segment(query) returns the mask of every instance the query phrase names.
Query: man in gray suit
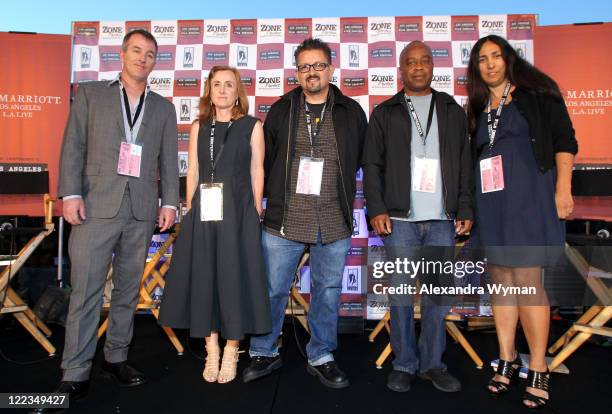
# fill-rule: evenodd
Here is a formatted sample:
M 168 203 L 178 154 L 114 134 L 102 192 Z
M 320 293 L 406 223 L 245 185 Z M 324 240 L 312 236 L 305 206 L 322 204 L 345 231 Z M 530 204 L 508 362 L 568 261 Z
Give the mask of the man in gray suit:
M 138 301 L 140 281 L 149 245 L 157 217 L 162 232 L 174 224 L 178 199 L 177 136 L 175 108 L 169 101 L 148 89 L 147 80 L 155 64 L 157 49 L 156 39 L 148 31 L 136 30 L 125 35 L 121 51 L 122 71 L 115 80 L 86 83 L 79 85 L 66 127 L 61 157 L 59 196 L 63 197 L 63 217 L 73 225 L 69 242 L 69 252 L 72 264 L 71 279 L 72 289 L 62 364 L 63 378 L 56 392 L 70 393 L 71 401 L 85 397 L 88 391 L 91 366 L 95 352 L 105 278 L 111 262 L 113 266 L 113 288 L 104 353 L 103 373 L 116 379 L 121 386 L 136 386 L 146 382 L 145 377 L 126 362 L 133 329 L 134 313 Z M 161 182 L 161 209 L 158 199 L 158 176 Z

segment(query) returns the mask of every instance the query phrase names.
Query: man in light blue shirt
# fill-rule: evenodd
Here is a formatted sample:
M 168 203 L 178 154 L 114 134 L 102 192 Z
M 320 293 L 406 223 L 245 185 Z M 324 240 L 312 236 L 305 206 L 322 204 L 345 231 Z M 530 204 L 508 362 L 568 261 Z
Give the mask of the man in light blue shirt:
M 364 187 L 368 212 L 373 229 L 383 238 L 389 260 L 406 260 L 432 265 L 452 260 L 456 234 L 467 234 L 471 228 L 473 216 L 472 199 L 473 173 L 464 111 L 450 95 L 432 90 L 433 58 L 430 48 L 422 42 L 415 41 L 409 44 L 400 54 L 400 68 L 405 89 L 380 105 L 371 114 L 363 155 Z M 445 316 L 450 309 L 448 298 L 421 295 L 421 334 L 417 347 L 414 317 L 414 294 L 390 294 L 391 342 L 395 357 L 387 385 L 392 391 L 407 392 L 417 372 L 420 378 L 431 381 L 436 388 L 445 392 L 460 391 L 461 383 L 448 372 L 442 360 L 445 344 Z M 453 275 L 443 275 L 438 269 L 410 274 L 396 272 L 391 277 L 391 284 L 397 286 L 404 284 L 416 286 L 417 275 L 422 284 L 446 286 L 452 282 Z

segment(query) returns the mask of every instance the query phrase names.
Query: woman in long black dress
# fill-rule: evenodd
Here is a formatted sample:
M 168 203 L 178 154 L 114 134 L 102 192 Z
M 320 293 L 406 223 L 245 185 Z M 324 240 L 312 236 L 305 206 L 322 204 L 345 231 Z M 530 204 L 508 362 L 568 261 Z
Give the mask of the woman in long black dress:
M 508 287 L 535 287 L 536 295 L 492 296 L 494 315 L 500 351 L 499 367 L 488 386 L 489 392 L 499 395 L 507 392 L 521 362 L 515 347 L 515 332 L 520 319 L 528 344 L 530 353 L 528 382 L 522 402 L 527 408 L 541 408 L 548 402 L 549 376 L 545 358 L 549 329 L 550 307 L 541 282 L 541 269 L 550 261 L 551 251 L 562 247 L 565 239 L 564 220 L 572 211 L 571 178 L 573 161 L 577 146 L 573 128 L 559 88 L 553 80 L 520 57 L 508 42 L 499 36 L 492 35 L 481 39 L 472 48 L 468 69 L 468 89 L 469 99 L 468 116 L 476 173 L 476 236 L 484 248 L 493 282 Z
M 191 337 L 205 337 L 207 355 L 203 375 L 205 381 L 225 383 L 235 379 L 239 341 L 246 334 L 264 334 L 271 330 L 270 308 L 260 243 L 260 216 L 262 212 L 264 143 L 263 128 L 258 120 L 248 115 L 248 101 L 237 69 L 217 65 L 210 71 L 200 103 L 199 119 L 193 123 L 190 134 L 187 181 L 187 214 L 182 223 L 167 276 L 160 314 L 160 324 L 177 328 L 189 328 Z M 219 369 L 219 333 L 227 340 Z

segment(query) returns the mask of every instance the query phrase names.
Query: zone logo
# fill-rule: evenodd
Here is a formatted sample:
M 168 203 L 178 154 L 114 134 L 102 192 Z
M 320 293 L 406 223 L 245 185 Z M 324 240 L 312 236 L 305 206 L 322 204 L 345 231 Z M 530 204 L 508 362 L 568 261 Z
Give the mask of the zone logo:
M 155 25 L 154 28 L 154 33 L 159 34 L 171 34 L 175 32 L 175 27 L 173 26 L 161 26 Z
M 319 23 L 315 25 L 315 31 L 336 31 L 337 29 L 337 25 L 335 24 L 321 24 Z
M 449 75 L 434 75 L 432 81 L 437 82 L 450 82 L 451 80 L 451 76 Z
M 154 78 L 156 77 L 150 79 L 151 86 L 152 85 L 164 86 L 168 86 L 172 83 L 170 78 Z
M 218 33 L 227 33 L 228 31 L 228 26 L 226 25 L 207 25 L 206 28 L 207 32 Z
M 444 29 L 444 30 L 448 29 L 448 22 L 438 22 L 426 21 L 425 27 L 426 29 L 437 30 Z
M 105 34 L 121 34 L 123 31 L 124 30 L 120 27 L 104 26 L 102 28 L 102 33 Z
M 267 85 L 280 84 L 281 82 L 281 78 L 279 77 L 264 77 L 260 76 L 258 79 L 258 83 L 260 84 Z
M 260 27 L 260 31 L 265 32 L 274 32 L 281 31 L 282 29 L 282 25 L 277 25 L 261 24 Z
M 489 21 L 485 20 L 483 21 L 482 22 L 482 28 L 497 29 L 502 29 L 504 25 L 504 22 L 502 21 Z
M 159 249 L 164 243 L 164 241 L 151 241 L 150 248 Z
M 372 75 L 371 76 L 371 81 L 374 82 L 390 82 L 394 81 L 394 76 L 392 75 L 378 75 L 374 74 Z
M 371 23 L 370 28 L 370 30 L 374 31 L 387 30 L 391 30 L 391 23 L 387 23 L 389 22 L 385 23 Z

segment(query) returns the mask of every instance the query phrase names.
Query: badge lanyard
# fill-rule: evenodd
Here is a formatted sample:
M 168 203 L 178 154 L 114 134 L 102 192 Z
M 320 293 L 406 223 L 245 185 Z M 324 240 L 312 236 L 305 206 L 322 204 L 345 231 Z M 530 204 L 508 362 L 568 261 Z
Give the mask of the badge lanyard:
M 497 131 L 498 125 L 504 105 L 509 93 L 512 83 L 508 82 L 505 87 L 503 94 L 501 98 L 497 109 L 495 115 L 492 120 L 491 113 L 491 100 L 489 95 L 487 106 L 487 124 L 489 139 L 489 149 L 492 150 L 494 144 L 495 136 Z
M 310 142 L 311 148 L 311 157 L 315 156 L 314 155 L 314 143 L 319 134 L 320 128 L 323 121 L 324 116 L 327 104 L 327 102 L 324 104 L 319 122 L 317 124 L 316 129 L 313 133 L 311 113 L 307 103 L 305 101 L 305 108 L 306 122 L 309 135 Z
M 213 118 L 211 126 L 210 135 L 210 141 L 209 145 L 211 165 L 211 183 L 214 182 L 214 177 L 215 169 L 225 145 L 225 141 L 227 137 L 230 128 L 232 124 L 232 121 L 230 121 L 227 129 L 223 137 L 222 142 L 216 157 L 214 157 L 214 146 L 215 132 L 216 120 Z
M 137 108 L 133 119 L 132 119 L 129 101 L 125 87 L 122 87 L 124 102 L 125 109 L 130 130 L 130 142 L 132 143 L 134 142 L 133 131 L 134 125 L 136 124 L 137 120 L 140 115 L 144 103 L 145 91 L 141 94 Z
M 435 95 L 432 94 L 430 106 L 428 116 L 426 131 L 424 132 L 421 124 L 411 99 L 408 95 L 405 95 L 408 108 L 412 118 L 413 118 L 417 132 L 420 136 L 423 148 L 423 156 L 425 156 L 426 148 L 426 140 L 430 130 L 433 118 L 433 114 L 435 106 Z

